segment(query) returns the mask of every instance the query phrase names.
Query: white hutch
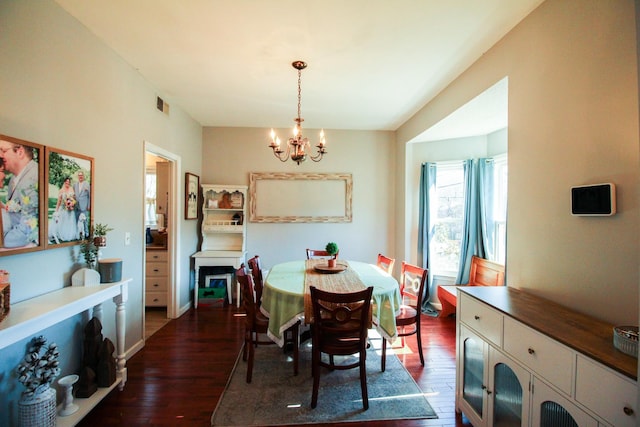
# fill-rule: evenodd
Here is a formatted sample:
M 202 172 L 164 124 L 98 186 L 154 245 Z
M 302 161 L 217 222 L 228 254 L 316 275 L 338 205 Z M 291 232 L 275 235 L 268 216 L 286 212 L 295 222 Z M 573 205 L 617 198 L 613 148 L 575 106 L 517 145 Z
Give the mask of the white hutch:
M 202 240 L 201 250 L 192 255 L 195 265 L 194 307 L 197 308 L 200 277 L 200 268 L 205 267 L 232 267 L 237 270 L 245 260 L 246 254 L 246 220 L 247 186 L 201 184 L 203 194 L 201 236 Z M 232 276 L 229 272 L 224 275 L 227 285 L 227 294 L 228 302 L 232 304 Z M 238 296 L 238 305 L 240 300 Z

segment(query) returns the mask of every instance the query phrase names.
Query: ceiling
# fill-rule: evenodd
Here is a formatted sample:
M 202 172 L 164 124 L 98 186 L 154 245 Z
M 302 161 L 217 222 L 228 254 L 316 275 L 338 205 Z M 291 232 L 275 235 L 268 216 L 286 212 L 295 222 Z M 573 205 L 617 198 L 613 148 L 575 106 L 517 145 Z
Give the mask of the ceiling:
M 302 73 L 302 94 L 301 113 L 306 128 L 369 130 L 395 130 L 427 103 L 540 4 L 542 0 L 183 0 L 55 0 L 66 10 L 92 31 L 152 84 L 169 104 L 177 104 L 203 126 L 290 128 L 297 113 L 297 72 L 290 63 L 302 59 L 309 65 Z

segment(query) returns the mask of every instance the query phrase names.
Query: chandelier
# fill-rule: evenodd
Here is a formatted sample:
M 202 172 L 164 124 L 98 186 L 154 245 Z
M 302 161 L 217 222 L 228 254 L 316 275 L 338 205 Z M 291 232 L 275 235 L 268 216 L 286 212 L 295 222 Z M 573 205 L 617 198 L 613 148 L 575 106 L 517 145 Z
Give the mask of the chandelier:
M 290 158 L 298 164 L 298 165 L 306 159 L 308 154 L 306 150 L 310 149 L 310 143 L 307 137 L 303 137 L 301 124 L 304 120 L 301 116 L 300 112 L 301 108 L 301 71 L 307 67 L 306 63 L 302 61 L 294 61 L 292 65 L 298 72 L 298 93 L 297 116 L 294 120 L 293 136 L 288 139 L 286 150 L 281 147 L 281 141 L 276 135 L 273 129 L 271 129 L 271 141 L 268 147 L 272 148 L 274 154 L 280 161 L 285 162 Z M 316 154 L 308 156 L 313 162 L 319 162 L 327 151 L 325 147 L 326 143 L 323 130 L 320 131 L 320 140 L 316 146 L 318 150 Z

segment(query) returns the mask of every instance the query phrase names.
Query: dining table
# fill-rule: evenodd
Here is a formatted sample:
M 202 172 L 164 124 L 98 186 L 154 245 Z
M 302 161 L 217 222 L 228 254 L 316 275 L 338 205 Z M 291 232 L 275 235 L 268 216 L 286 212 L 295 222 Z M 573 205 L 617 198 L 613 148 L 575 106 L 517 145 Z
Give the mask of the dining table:
M 349 260 L 338 260 L 337 267 L 329 268 L 326 260 L 314 259 L 316 260 L 297 260 L 273 265 L 264 280 L 261 310 L 269 319 L 267 336 L 280 346 L 284 346 L 284 331 L 300 320 L 311 324 L 311 313 L 309 287 L 313 286 L 333 292 L 353 292 L 373 286 L 372 315 L 372 322 L 379 334 L 391 343 L 398 337 L 395 319 L 400 310 L 401 296 L 397 280 L 391 275 L 374 264 Z

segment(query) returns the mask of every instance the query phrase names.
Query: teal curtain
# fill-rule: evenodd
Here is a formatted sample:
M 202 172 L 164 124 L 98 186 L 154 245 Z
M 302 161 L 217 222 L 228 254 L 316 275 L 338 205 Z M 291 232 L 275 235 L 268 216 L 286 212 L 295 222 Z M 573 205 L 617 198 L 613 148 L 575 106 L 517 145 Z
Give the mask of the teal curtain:
M 460 284 L 468 284 L 471 260 L 473 255 L 488 259 L 494 259 L 494 232 L 495 224 L 493 210 L 494 202 L 493 179 L 494 160 L 482 158 L 480 159 L 471 159 L 464 161 L 464 197 L 465 201 L 463 223 L 463 233 L 461 245 L 459 268 L 455 283 Z
M 418 261 L 422 267 L 428 269 L 428 280 L 423 301 L 423 309 L 427 310 L 431 310 L 429 303 L 429 297 L 431 293 L 432 283 L 432 277 L 429 252 L 429 245 L 434 233 L 434 228 L 430 219 L 435 217 L 433 210 L 437 203 L 430 203 L 436 199 L 436 164 L 427 162 L 422 164 L 421 168 L 419 202 L 418 237 Z

